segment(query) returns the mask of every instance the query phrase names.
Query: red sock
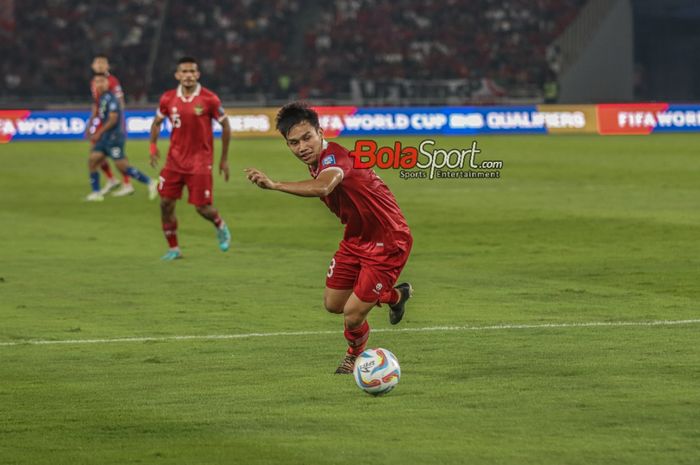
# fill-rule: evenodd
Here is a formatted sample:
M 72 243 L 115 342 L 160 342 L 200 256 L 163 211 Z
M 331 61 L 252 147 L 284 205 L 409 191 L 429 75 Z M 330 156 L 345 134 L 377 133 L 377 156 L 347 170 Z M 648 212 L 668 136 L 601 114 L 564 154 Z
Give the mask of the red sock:
M 213 220 L 214 224 L 215 224 L 216 228 L 220 228 L 221 226 L 224 222 L 222 218 L 220 216 L 218 212 L 217 212 Z
M 344 335 L 348 343 L 348 354 L 359 355 L 364 351 L 369 337 L 370 329 L 368 322 L 365 320 L 360 327 L 352 330 L 345 328 Z
M 398 290 L 394 288 L 384 290 L 380 293 L 379 302 L 384 303 L 391 305 L 397 304 L 401 300 L 401 295 Z
M 111 181 L 114 179 L 113 176 L 111 169 L 108 163 L 106 161 L 102 163 L 101 168 L 104 173 L 109 180 Z
M 125 185 L 129 185 L 130 183 L 130 179 L 128 175 L 124 174 L 123 175 L 123 184 Z
M 162 225 L 165 237 L 171 249 L 172 248 L 178 248 L 177 231 L 177 221 L 171 223 L 167 223 L 163 222 Z

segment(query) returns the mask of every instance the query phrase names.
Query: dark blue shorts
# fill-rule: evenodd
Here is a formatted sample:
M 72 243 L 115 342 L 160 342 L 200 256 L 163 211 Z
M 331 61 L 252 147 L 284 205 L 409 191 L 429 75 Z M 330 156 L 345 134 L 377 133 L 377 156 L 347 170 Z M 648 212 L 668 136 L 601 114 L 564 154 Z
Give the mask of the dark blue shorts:
M 92 151 L 102 152 L 111 159 L 116 160 L 124 159 L 126 156 L 124 149 L 124 141 L 104 141 L 100 140 L 92 147 Z

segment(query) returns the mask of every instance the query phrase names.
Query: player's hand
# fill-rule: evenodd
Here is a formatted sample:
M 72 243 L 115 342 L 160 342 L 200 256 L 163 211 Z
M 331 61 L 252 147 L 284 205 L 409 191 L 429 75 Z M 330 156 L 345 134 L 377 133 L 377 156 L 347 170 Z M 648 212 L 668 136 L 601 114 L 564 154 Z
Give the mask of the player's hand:
M 99 140 L 100 137 L 96 132 L 89 137 L 90 142 L 94 144 Z
M 226 160 L 221 160 L 219 166 L 219 174 L 224 176 L 224 180 L 227 182 L 229 179 L 229 168 L 228 161 Z
M 157 167 L 160 158 L 160 154 L 156 144 L 155 143 L 151 143 L 149 149 L 150 162 L 150 166 L 154 168 Z
M 260 171 L 254 168 L 247 168 L 244 170 L 246 173 L 247 179 L 261 188 L 266 189 L 275 189 L 275 183 L 267 175 Z

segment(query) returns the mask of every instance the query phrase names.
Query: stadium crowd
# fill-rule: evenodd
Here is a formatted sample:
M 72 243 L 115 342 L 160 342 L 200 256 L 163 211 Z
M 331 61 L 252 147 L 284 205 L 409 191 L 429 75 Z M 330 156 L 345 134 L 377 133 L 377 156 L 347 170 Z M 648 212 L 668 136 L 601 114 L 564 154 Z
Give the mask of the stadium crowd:
M 546 49 L 574 17 L 582 2 L 578 0 L 458 0 L 439 1 L 409 0 L 335 0 L 323 13 L 317 29 L 307 33 L 306 42 L 312 69 L 326 72 L 307 76 L 312 87 L 322 95 L 327 96 L 348 90 L 343 88 L 353 78 L 368 81 L 399 79 L 472 79 L 491 78 L 507 89 L 542 84 L 546 70 Z
M 45 95 L 89 99 L 90 64 L 95 53 L 108 53 L 116 65 L 118 74 L 131 96 L 145 95 L 144 80 L 144 70 L 159 14 L 160 2 L 153 0 L 117 0 L 110 2 L 95 2 L 87 0 L 23 0 L 15 3 L 15 18 L 14 33 L 11 37 L 0 41 L 0 53 L 3 57 L 0 67 L 4 81 L 0 83 L 0 95 L 5 98 L 12 97 L 25 98 Z
M 326 2 L 307 0 L 276 0 L 262 3 L 249 0 L 221 2 L 213 5 L 205 0 L 117 0 L 110 2 L 94 2 L 87 0 L 25 0 L 15 3 L 15 28 L 11 38 L 0 41 L 3 77 L 0 88 L 3 99 L 52 94 L 80 100 L 86 98 L 90 60 L 95 53 L 106 53 L 111 59 L 114 72 L 123 83 L 129 101 L 151 100 L 173 84 L 174 61 L 184 53 L 199 58 L 203 82 L 230 100 L 238 97 L 287 99 L 290 95 L 323 99 L 350 94 L 352 79 L 366 82 L 395 80 L 459 79 L 476 81 L 485 77 L 495 81 L 507 91 L 541 85 L 547 71 L 546 48 L 575 16 L 584 0 L 337 0 Z

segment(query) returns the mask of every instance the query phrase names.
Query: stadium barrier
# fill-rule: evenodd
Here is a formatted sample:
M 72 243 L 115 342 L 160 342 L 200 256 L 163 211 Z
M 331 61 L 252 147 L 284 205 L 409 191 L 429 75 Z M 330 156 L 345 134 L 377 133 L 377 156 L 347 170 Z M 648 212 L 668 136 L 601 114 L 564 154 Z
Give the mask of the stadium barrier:
M 329 136 L 435 135 L 520 134 L 600 134 L 604 135 L 645 134 L 664 132 L 700 132 L 700 105 L 657 103 L 637 103 L 630 104 L 501 106 L 487 107 L 406 107 L 384 108 L 356 107 L 316 107 L 325 133 Z M 31 140 L 81 140 L 88 123 L 89 111 L 56 111 L 0 110 L 0 142 Z M 233 108 L 227 110 L 233 134 L 238 137 L 265 137 L 278 136 L 273 126 L 277 108 Z M 153 110 L 126 110 L 125 121 L 129 139 L 148 138 L 154 114 Z M 167 119 L 161 131 L 161 136 L 169 136 L 171 127 Z M 215 134 L 220 134 L 221 128 L 215 124 Z

